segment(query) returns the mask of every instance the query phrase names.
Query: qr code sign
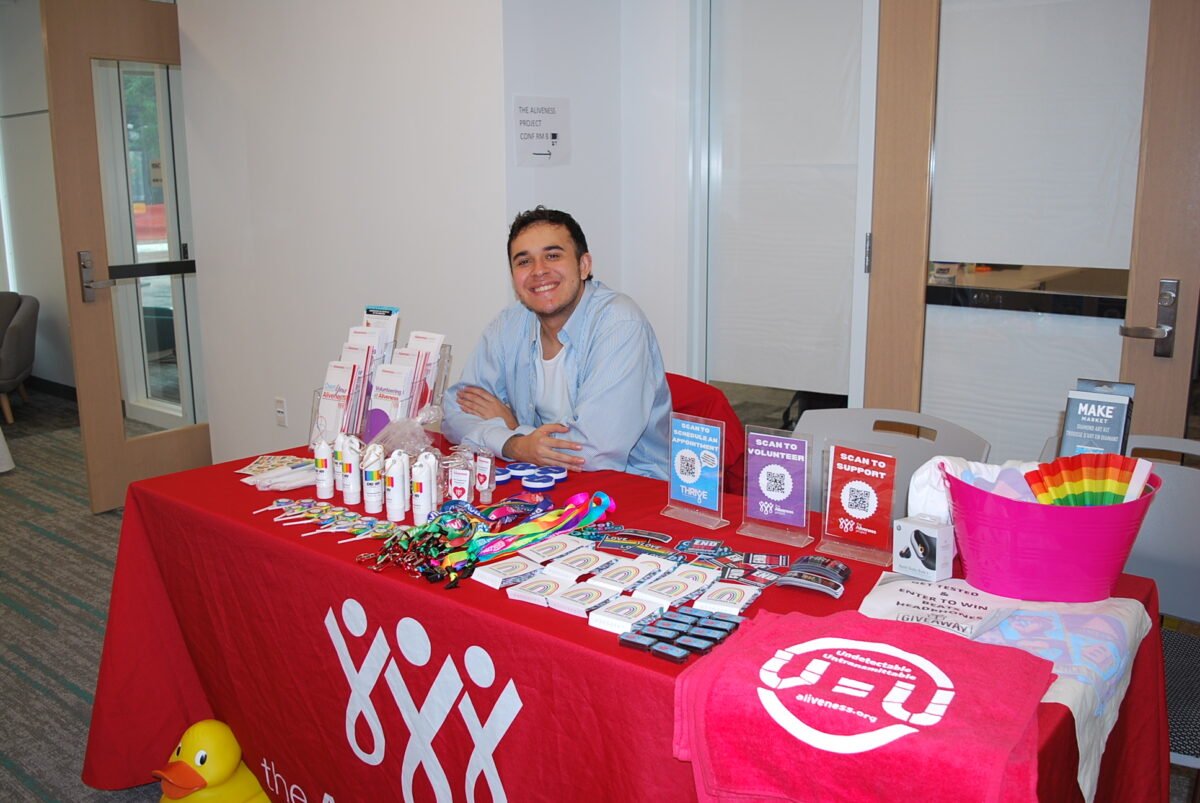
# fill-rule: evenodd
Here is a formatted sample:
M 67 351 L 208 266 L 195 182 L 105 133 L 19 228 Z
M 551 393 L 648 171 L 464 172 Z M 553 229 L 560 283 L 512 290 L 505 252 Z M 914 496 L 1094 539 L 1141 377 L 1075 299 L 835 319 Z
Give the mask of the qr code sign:
M 870 491 L 856 488 L 851 488 L 847 490 L 848 500 L 846 505 L 847 509 L 861 511 L 865 511 L 869 509 L 871 504 L 871 495 Z
M 782 466 L 775 464 L 770 464 L 763 467 L 758 476 L 758 482 L 759 488 L 763 495 L 772 501 L 779 502 L 790 497 L 793 489 L 793 480 L 789 472 Z
M 861 481 L 856 480 L 848 483 L 843 487 L 840 496 L 841 505 L 847 514 L 857 519 L 865 519 L 874 514 L 878 506 L 878 499 L 875 491 L 872 487 Z
M 700 480 L 701 466 L 698 455 L 689 449 L 683 449 L 675 455 L 675 474 L 684 483 L 692 484 Z

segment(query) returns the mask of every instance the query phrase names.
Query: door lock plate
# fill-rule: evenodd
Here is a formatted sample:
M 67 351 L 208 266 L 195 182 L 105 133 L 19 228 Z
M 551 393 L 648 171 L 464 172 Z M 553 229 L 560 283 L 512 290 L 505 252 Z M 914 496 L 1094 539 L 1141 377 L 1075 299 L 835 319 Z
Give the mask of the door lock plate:
M 1121 326 L 1119 331 L 1123 337 L 1154 339 L 1154 356 L 1171 358 L 1173 354 L 1178 303 L 1179 280 L 1171 279 L 1164 279 L 1159 282 L 1156 325 L 1152 327 L 1140 326 Z

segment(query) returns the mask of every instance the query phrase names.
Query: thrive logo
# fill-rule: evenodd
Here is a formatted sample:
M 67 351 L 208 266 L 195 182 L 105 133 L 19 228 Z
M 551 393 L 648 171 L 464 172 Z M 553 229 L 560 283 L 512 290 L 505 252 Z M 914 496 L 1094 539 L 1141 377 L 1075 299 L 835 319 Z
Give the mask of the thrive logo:
M 867 752 L 941 721 L 955 695 L 953 681 L 930 660 L 884 643 L 858 641 L 825 636 L 780 650 L 760 668 L 759 700 L 771 717 L 791 735 L 811 746 L 836 753 L 847 754 Z M 929 700 L 921 711 L 913 712 L 905 706 L 913 695 Z

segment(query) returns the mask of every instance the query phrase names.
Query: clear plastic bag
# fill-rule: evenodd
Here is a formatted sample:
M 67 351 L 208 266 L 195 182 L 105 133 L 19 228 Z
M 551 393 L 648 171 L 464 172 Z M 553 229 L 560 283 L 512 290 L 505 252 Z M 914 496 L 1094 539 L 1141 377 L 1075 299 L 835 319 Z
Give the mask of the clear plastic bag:
M 383 447 L 385 454 L 389 454 L 398 449 L 412 455 L 416 455 L 431 448 L 432 440 L 418 419 L 406 418 L 401 418 L 388 423 L 367 445 L 378 444 Z

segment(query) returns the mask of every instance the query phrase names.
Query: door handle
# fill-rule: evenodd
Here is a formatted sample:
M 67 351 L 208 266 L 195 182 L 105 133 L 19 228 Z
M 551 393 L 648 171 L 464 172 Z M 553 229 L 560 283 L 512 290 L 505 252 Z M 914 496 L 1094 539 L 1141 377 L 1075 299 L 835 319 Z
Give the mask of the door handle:
M 77 256 L 81 277 L 83 302 L 88 303 L 95 301 L 95 290 L 115 286 L 117 280 L 93 280 L 93 265 L 90 251 L 79 251 Z
M 1169 336 L 1173 328 L 1168 326 L 1144 327 L 1133 327 L 1121 325 L 1120 328 L 1120 334 L 1125 337 L 1141 339 L 1149 339 L 1160 340 Z
M 1154 357 L 1173 357 L 1174 337 L 1179 287 L 1179 280 L 1164 279 L 1159 281 L 1159 293 L 1157 307 L 1157 318 L 1155 326 L 1120 326 L 1119 333 L 1124 337 L 1154 340 Z

